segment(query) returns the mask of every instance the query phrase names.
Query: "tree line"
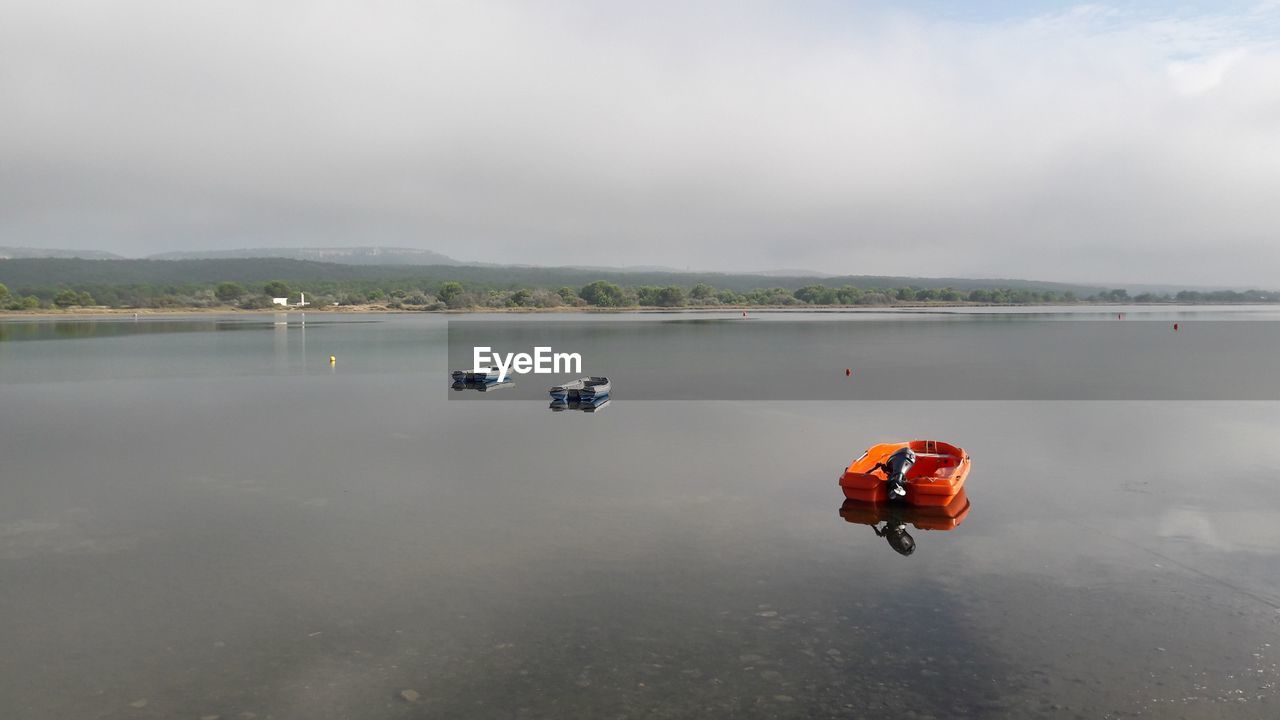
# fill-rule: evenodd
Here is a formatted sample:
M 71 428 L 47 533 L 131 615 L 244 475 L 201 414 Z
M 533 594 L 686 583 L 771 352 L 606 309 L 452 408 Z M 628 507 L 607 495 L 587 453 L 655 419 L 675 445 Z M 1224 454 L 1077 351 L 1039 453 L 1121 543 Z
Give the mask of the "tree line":
M 678 285 L 622 285 L 600 279 L 579 287 L 501 287 L 456 281 L 372 280 L 319 280 L 299 282 L 277 280 L 258 285 L 229 281 L 215 283 L 99 285 L 24 288 L 14 293 L 0 283 L 0 308 L 14 311 L 78 307 L 142 308 L 213 308 L 266 309 L 272 307 L 272 298 L 285 297 L 296 303 L 303 291 L 312 306 L 376 305 L 389 308 L 435 311 L 451 309 L 593 307 L 597 308 L 759 306 L 866 306 L 908 304 L 955 304 L 1016 305 L 1091 303 L 1241 303 L 1280 302 L 1280 293 L 1265 291 L 1183 291 L 1173 295 L 1145 293 L 1132 297 L 1123 289 L 1105 290 L 1081 297 L 1072 292 L 995 287 L 964 290 L 947 287 L 860 288 L 850 285 L 834 287 L 814 283 L 793 290 L 777 286 L 740 292 L 700 282 L 689 287 Z

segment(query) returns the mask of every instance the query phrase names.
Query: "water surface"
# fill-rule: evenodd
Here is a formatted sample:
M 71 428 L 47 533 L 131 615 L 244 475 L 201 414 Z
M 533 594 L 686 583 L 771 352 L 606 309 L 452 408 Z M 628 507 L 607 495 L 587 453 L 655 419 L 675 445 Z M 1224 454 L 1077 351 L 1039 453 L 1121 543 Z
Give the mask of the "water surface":
M 312 317 L 303 330 L 298 315 L 153 321 L 0 323 L 0 711 L 11 718 L 220 718 L 715 717 L 1275 717 L 1280 600 L 1280 458 L 1270 451 L 1280 425 L 1276 402 L 1204 401 L 646 401 L 620 393 L 604 413 L 551 412 L 542 400 L 447 401 L 446 320 L 432 316 Z M 904 558 L 866 525 L 844 520 L 835 476 L 867 444 L 912 436 L 957 442 L 974 456 L 969 515 L 951 532 L 912 530 L 917 550 Z M 938 322 L 840 314 L 839 322 L 893 321 L 903 342 L 927 346 Z M 793 364 L 793 350 L 764 331 L 753 353 L 760 363 Z M 783 337 L 814 317 L 769 316 Z M 672 333 L 686 333 L 690 316 L 672 316 Z M 1205 325 L 1216 316 L 1177 313 Z

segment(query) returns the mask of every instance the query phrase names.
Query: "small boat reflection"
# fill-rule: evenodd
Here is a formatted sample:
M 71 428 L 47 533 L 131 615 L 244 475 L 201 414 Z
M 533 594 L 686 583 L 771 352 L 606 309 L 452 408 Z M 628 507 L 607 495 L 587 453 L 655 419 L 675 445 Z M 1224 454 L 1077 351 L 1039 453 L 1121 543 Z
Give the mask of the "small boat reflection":
M 607 396 L 588 399 L 554 400 L 550 403 L 549 407 L 552 411 L 559 412 L 567 410 L 578 410 L 590 413 L 601 412 L 610 405 L 611 399 Z
M 489 392 L 514 386 L 515 382 L 511 380 L 505 380 L 501 382 L 490 382 L 467 380 L 462 381 L 455 381 L 451 384 L 451 388 L 455 391 L 474 390 L 480 392 Z
M 850 499 L 845 501 L 839 512 L 846 522 L 871 526 L 876 535 L 885 539 L 894 550 L 905 557 L 915 552 L 915 541 L 908 530 L 908 524 L 919 530 L 952 531 L 966 520 L 971 506 L 965 491 L 961 490 L 946 506 L 913 506 L 900 503 L 868 502 Z
M 590 376 L 577 379 L 550 388 L 549 392 L 552 400 L 567 402 L 577 400 L 585 400 L 601 399 L 611 394 L 611 383 L 607 377 L 597 376 Z

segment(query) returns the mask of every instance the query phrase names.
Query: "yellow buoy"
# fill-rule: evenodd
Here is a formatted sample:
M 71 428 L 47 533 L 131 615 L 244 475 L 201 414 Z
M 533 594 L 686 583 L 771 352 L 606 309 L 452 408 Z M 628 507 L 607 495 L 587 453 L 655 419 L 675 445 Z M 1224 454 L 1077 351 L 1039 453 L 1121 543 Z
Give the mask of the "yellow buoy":
M 336 356 L 331 355 L 329 359 L 329 361 L 331 365 L 336 364 Z

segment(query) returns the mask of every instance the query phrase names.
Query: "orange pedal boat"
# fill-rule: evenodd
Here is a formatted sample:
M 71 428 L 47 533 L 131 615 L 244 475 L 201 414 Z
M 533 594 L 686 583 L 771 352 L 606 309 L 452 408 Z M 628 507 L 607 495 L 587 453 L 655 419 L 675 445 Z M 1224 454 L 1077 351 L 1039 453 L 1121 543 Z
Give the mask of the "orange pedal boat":
M 849 465 L 838 482 L 848 499 L 866 502 L 885 502 L 889 500 L 889 480 L 886 464 L 894 455 L 906 449 L 914 453 L 914 460 L 905 474 L 905 497 L 897 501 L 918 506 L 948 506 L 962 490 L 970 468 L 970 456 L 961 448 L 944 442 L 929 440 L 915 440 L 907 442 L 878 444 L 873 446 Z

